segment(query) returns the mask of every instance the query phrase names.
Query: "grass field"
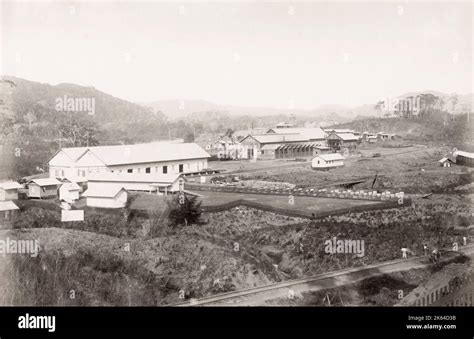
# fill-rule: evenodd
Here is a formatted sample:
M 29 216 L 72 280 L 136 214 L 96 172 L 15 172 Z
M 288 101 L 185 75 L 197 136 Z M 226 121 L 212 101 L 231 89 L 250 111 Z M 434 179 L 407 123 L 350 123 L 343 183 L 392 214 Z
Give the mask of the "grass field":
M 356 200 L 344 199 L 323 198 L 296 196 L 294 198 L 294 204 L 290 204 L 288 196 L 254 194 L 232 193 L 204 191 L 197 191 L 192 193 L 199 194 L 203 207 L 210 206 L 217 206 L 239 200 L 252 201 L 272 207 L 291 210 L 301 212 L 309 216 L 313 213 L 316 215 L 323 212 L 329 212 L 334 210 L 359 206 L 376 205 L 381 203 L 377 201 Z

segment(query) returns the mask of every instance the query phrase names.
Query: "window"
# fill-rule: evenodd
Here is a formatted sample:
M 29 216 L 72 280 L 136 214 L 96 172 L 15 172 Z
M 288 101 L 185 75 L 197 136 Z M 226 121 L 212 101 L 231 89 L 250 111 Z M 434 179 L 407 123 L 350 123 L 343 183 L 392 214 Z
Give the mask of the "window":
M 146 173 L 151 173 L 151 168 L 149 167 L 148 166 L 145 170 Z
M 141 169 L 139 168 L 137 168 L 137 173 L 140 173 L 141 171 Z
M 261 154 L 264 155 L 264 150 L 263 151 L 262 149 Z
M 172 172 L 175 172 L 175 165 L 172 165 Z
M 133 169 L 127 169 L 127 173 L 133 173 Z
M 183 167 L 185 166 L 183 164 L 179 164 L 179 173 L 182 173 L 184 169 Z
M 187 165 L 187 169 L 190 170 L 190 166 L 191 167 L 189 162 Z
M 168 166 L 163 166 L 163 174 L 167 174 L 168 170 Z
M 62 171 L 59 170 L 55 170 L 55 177 L 59 177 L 60 176 L 60 172 Z
M 155 168 L 155 172 L 158 173 L 159 171 L 159 166 L 156 166 Z
M 4 211 L 4 217 L 7 221 L 9 219 L 9 215 L 10 211 L 9 210 L 5 210 L 7 211 Z

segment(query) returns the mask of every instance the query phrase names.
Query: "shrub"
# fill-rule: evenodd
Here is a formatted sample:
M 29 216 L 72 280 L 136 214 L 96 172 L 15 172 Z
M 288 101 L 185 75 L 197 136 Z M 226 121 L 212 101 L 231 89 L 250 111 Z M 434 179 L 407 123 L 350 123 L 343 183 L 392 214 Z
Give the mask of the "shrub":
M 201 202 L 197 200 L 197 196 L 186 195 L 182 195 L 178 196 L 168 202 L 168 206 L 170 210 L 169 217 L 170 226 L 175 227 L 179 225 L 196 224 L 201 224 Z

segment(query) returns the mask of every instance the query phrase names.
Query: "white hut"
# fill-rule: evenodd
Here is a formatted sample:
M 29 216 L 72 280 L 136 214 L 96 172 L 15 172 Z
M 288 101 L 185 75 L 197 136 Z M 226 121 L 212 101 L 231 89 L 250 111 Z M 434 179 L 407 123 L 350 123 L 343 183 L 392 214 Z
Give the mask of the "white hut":
M 82 196 L 86 198 L 86 205 L 90 207 L 109 208 L 123 208 L 126 203 L 128 194 L 124 188 L 120 186 L 115 186 L 103 184 L 95 184 L 97 185 L 90 186 L 87 190 Z
M 322 154 L 318 155 L 312 159 L 312 168 L 315 169 L 321 169 L 321 170 L 333 168 L 343 166 L 344 164 L 344 157 L 338 153 L 333 153 L 331 154 Z
M 65 182 L 67 183 L 62 184 L 60 188 L 59 189 L 59 194 L 60 200 L 65 200 L 63 201 L 71 202 L 79 199 L 80 186 L 75 183 L 69 182 Z
M 0 183 L 0 201 L 13 200 L 17 200 L 18 198 L 18 189 L 22 187 L 19 183 L 12 181 L 8 182 L 4 182 Z

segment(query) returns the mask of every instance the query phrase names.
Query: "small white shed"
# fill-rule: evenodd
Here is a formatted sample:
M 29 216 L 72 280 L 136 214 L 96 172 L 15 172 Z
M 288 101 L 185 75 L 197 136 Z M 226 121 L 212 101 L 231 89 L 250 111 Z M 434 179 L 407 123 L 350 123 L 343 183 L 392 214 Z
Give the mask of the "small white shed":
M 17 200 L 18 198 L 18 189 L 22 187 L 19 183 L 12 181 L 8 182 L 4 182 L 0 183 L 0 201 L 13 200 Z
M 6 228 L 11 227 L 12 223 L 13 223 L 17 216 L 17 213 L 19 209 L 12 201 L 0 201 L 0 228 Z
M 75 183 L 69 182 L 65 182 L 67 183 L 63 183 L 59 189 L 59 194 L 60 200 L 65 200 L 63 201 L 71 202 L 79 199 L 80 186 Z
M 90 207 L 109 208 L 123 208 L 126 203 L 128 194 L 126 190 L 121 186 L 115 186 L 103 184 L 94 184 L 89 186 L 86 192 L 81 196 L 86 197 L 86 205 Z
M 344 157 L 338 153 L 332 153 L 330 154 L 322 154 L 318 155 L 312 159 L 312 168 L 315 169 L 328 169 L 343 166 L 344 164 Z

